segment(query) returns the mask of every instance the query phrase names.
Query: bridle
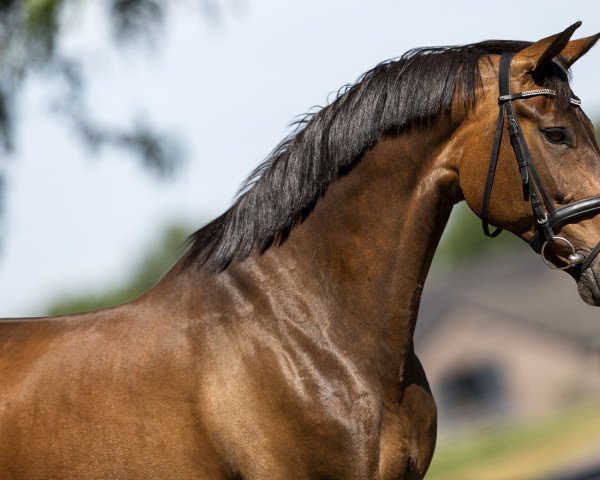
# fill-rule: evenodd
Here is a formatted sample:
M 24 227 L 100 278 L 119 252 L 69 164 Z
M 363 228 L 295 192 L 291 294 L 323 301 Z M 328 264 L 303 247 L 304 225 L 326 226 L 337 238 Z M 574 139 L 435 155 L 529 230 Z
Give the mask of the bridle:
M 495 237 L 501 232 L 501 228 L 490 231 L 488 222 L 489 205 L 502 136 L 505 117 L 511 145 L 517 161 L 522 182 L 524 200 L 529 199 L 532 207 L 536 230 L 533 238 L 530 242 L 531 247 L 542 256 L 543 260 L 550 268 L 564 270 L 577 267 L 580 273 L 589 267 L 600 252 L 600 243 L 586 256 L 576 250 L 572 243 L 567 239 L 554 233 L 564 226 L 600 213 L 600 195 L 573 202 L 557 209 L 548 195 L 535 166 L 513 107 L 512 101 L 541 95 L 548 96 L 556 96 L 556 91 L 548 89 L 537 89 L 510 94 L 510 68 L 514 52 L 504 52 L 501 56 L 498 75 L 499 89 L 499 111 L 484 193 L 481 217 L 483 229 L 486 236 Z M 545 254 L 547 246 L 554 242 L 561 242 L 569 248 L 571 252 L 565 266 L 556 266 L 548 260 Z M 571 105 L 578 106 L 582 103 L 578 99 L 570 98 Z

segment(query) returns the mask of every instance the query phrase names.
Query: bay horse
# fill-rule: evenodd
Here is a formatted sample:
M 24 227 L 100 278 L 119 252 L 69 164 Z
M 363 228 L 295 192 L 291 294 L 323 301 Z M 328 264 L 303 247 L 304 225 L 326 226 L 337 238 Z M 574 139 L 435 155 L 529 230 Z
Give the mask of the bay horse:
M 488 41 L 456 47 L 420 48 L 375 67 L 320 111 L 307 117 L 252 175 L 231 208 L 192 236 L 183 259 L 150 291 L 131 303 L 97 312 L 53 318 L 7 319 L 0 322 L 0 479 L 172 479 L 408 480 L 423 479 L 433 454 L 436 437 L 436 407 L 412 341 L 422 289 L 435 250 L 454 203 L 464 200 L 488 224 L 507 230 L 533 245 L 550 265 L 563 268 L 577 280 L 581 297 L 589 304 L 600 305 L 600 264 L 595 260 L 600 224 L 597 219 L 600 185 L 600 155 L 591 124 L 569 86 L 567 69 L 596 43 L 600 35 L 571 41 L 578 23 L 538 42 Z

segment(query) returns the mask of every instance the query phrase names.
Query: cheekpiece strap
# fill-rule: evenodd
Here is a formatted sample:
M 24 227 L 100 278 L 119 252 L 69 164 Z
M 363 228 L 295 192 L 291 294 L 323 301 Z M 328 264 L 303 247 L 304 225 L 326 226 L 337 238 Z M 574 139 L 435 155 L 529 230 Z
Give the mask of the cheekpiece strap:
M 494 180 L 496 168 L 502 137 L 503 127 L 504 129 L 505 105 L 501 103 L 499 110 L 493 142 L 489 163 L 482 205 L 481 217 L 484 234 L 489 237 L 496 237 L 502 232 L 502 228 L 495 228 L 492 232 L 489 227 L 489 206 Z M 509 79 L 510 75 L 510 65 L 513 55 L 511 52 L 504 52 L 501 57 L 498 74 L 499 96 L 510 94 L 510 90 Z

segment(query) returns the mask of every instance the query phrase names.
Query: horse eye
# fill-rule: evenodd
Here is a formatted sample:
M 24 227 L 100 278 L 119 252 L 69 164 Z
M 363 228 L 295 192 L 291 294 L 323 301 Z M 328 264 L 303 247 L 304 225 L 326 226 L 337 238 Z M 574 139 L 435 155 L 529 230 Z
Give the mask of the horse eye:
M 549 128 L 544 130 L 543 129 L 544 136 L 551 142 L 557 144 L 564 144 L 568 143 L 568 138 L 563 128 Z

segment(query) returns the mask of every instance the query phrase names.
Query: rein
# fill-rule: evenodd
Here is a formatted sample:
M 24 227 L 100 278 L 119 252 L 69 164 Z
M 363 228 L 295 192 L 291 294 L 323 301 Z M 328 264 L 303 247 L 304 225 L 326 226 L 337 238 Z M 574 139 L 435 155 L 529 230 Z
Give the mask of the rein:
M 522 182 L 524 200 L 530 200 L 535 221 L 536 231 L 530 245 L 537 253 L 541 254 L 544 263 L 551 268 L 563 270 L 578 267 L 581 273 L 589 267 L 600 252 L 600 241 L 587 257 L 577 251 L 569 240 L 553 233 L 568 224 L 576 223 L 581 219 L 600 213 L 600 195 L 586 198 L 557 208 L 548 195 L 534 163 L 514 110 L 512 101 L 541 95 L 548 96 L 556 96 L 556 91 L 548 89 L 538 89 L 510 94 L 510 68 L 514 52 L 504 52 L 501 56 L 498 75 L 499 89 L 499 111 L 484 193 L 481 217 L 484 234 L 489 237 L 495 237 L 501 233 L 501 227 L 490 232 L 489 223 L 489 205 L 504 127 L 505 117 L 511 146 L 515 154 Z M 566 266 L 555 266 L 545 256 L 546 247 L 553 242 L 561 242 L 571 250 Z M 571 97 L 570 101 L 573 106 L 581 105 L 580 100 Z

